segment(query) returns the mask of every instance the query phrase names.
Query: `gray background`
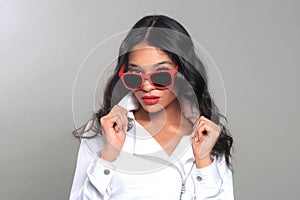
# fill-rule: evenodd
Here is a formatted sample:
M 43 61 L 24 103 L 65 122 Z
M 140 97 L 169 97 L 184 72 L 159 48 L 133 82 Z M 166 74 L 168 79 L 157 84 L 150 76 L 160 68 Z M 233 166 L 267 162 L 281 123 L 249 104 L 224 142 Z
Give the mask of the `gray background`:
M 288 0 L 284 1 L 272 0 L 266 1 L 234 0 L 184 1 L 176 3 L 176 1 L 110 1 L 110 2 L 74 0 L 26 0 L 1 0 L 0 5 L 0 126 L 1 130 L 0 149 L 1 160 L 0 167 L 0 199 L 68 199 L 73 176 L 79 142 L 71 136 L 71 132 L 74 128 L 72 109 L 72 92 L 77 70 L 91 50 L 98 44 L 113 35 L 128 29 L 144 15 L 162 13 L 173 17 L 182 23 L 196 40 L 204 46 L 218 66 L 225 84 L 227 97 L 226 110 L 230 129 L 235 139 L 234 166 L 235 199 L 295 199 L 300 196 L 298 143 L 299 139 L 299 78 L 300 26 L 299 1 Z M 91 101 L 87 103 L 83 96 L 77 103 L 78 109 L 87 113 L 82 117 L 87 119 L 92 111 Z M 114 56 L 117 52 L 117 46 L 112 45 L 102 54 L 110 52 Z M 90 85 L 81 81 L 88 91 Z M 98 63 L 101 72 L 102 63 Z

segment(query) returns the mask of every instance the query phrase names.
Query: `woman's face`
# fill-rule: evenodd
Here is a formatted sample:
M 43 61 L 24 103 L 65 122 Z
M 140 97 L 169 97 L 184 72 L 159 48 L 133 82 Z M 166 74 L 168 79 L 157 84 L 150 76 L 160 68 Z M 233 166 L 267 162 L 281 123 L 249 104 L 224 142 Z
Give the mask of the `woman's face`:
M 175 69 L 175 64 L 167 54 L 163 51 L 155 47 L 149 45 L 145 43 L 141 43 L 133 47 L 133 48 L 129 55 L 128 66 L 128 71 L 145 74 L 162 70 Z M 134 94 L 138 101 L 142 107 L 146 112 L 153 113 L 169 108 L 174 109 L 178 106 L 177 97 L 178 92 L 174 86 L 170 88 L 166 89 L 157 89 L 146 79 L 143 86 L 140 90 L 135 91 Z

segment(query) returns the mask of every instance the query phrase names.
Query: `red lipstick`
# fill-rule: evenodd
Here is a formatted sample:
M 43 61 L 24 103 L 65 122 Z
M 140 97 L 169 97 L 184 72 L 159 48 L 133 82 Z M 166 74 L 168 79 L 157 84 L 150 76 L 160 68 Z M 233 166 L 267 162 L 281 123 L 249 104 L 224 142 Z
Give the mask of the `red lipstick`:
M 143 96 L 142 99 L 143 100 L 145 104 L 150 104 L 148 105 L 157 104 L 159 102 L 160 98 L 159 96 L 155 96 L 151 95 L 152 96 Z

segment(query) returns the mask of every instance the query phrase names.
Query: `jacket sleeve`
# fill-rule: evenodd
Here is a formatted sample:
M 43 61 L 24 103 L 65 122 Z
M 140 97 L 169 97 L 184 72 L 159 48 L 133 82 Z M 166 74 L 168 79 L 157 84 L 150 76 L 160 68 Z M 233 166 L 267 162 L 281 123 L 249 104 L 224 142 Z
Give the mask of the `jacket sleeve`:
M 227 166 L 225 161 L 225 157 L 221 157 L 223 158 L 219 161 L 215 159 L 212 164 L 206 167 L 199 169 L 195 169 L 194 173 L 192 174 L 195 185 L 195 194 L 197 200 L 204 200 L 208 199 L 215 200 L 233 200 L 234 198 L 233 187 L 232 172 Z
M 72 187 L 69 198 L 71 200 L 105 200 L 110 198 L 115 195 L 124 193 L 124 188 L 122 183 L 118 177 L 112 164 L 101 159 L 98 155 L 99 150 L 101 150 L 103 146 L 103 143 L 95 138 L 91 139 L 82 139 L 79 149 L 77 160 L 76 168 L 74 177 Z

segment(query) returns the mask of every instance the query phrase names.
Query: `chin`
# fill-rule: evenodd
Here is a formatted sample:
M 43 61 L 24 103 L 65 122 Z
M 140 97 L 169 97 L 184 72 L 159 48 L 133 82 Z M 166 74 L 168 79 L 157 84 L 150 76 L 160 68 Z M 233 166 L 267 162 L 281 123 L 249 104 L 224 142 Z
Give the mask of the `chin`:
M 164 111 L 164 106 L 163 106 L 159 104 L 156 104 L 152 105 L 141 105 L 143 110 L 149 113 L 155 113 L 159 112 Z

